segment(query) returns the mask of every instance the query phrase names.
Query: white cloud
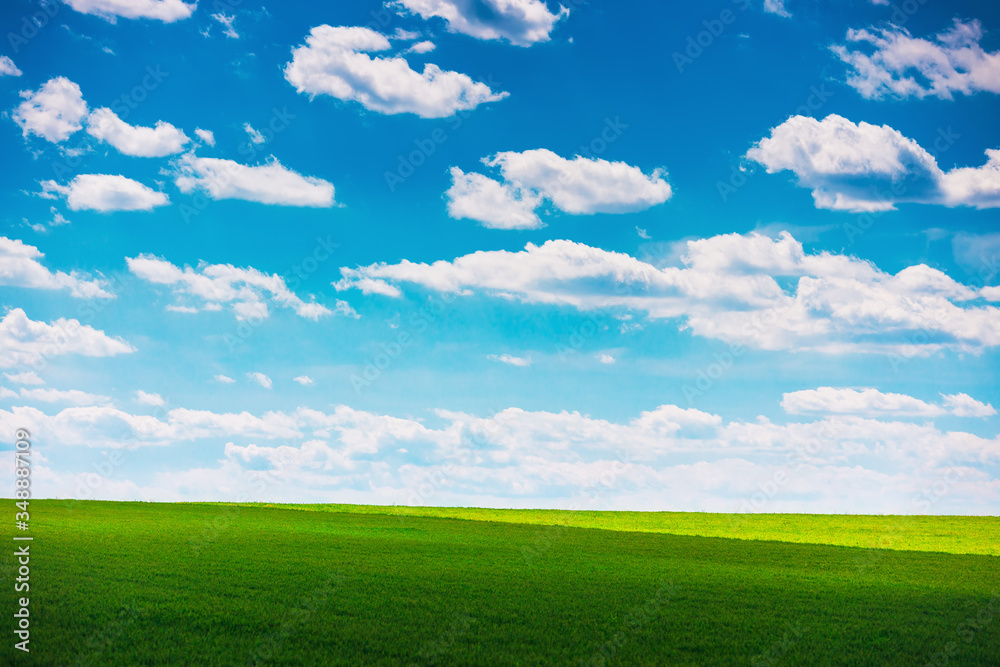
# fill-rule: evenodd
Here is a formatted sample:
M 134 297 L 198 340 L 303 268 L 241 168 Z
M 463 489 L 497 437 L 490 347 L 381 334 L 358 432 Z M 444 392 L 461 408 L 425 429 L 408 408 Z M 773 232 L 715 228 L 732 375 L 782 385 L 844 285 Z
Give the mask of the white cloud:
M 321 207 L 330 207 L 334 205 L 334 185 L 320 178 L 303 176 L 283 166 L 275 159 L 258 166 L 243 165 L 231 160 L 212 158 L 199 158 L 190 153 L 185 155 L 176 163 L 175 180 L 177 187 L 186 194 L 199 189 L 213 199 L 237 199 L 275 205 Z
M 967 167 L 955 168 L 943 174 L 940 183 L 944 198 L 942 203 L 950 206 L 967 205 L 980 209 L 1000 207 L 1000 149 L 986 149 L 987 161 L 982 167 Z
M 569 9 L 560 5 L 557 13 L 551 13 L 542 0 L 399 0 L 392 4 L 402 13 L 408 11 L 427 20 L 436 17 L 445 20 L 448 31 L 468 35 L 481 40 L 504 40 L 519 46 L 529 46 L 536 43 L 549 41 L 551 32 L 557 22 L 569 15 Z
M 41 385 L 46 383 L 33 371 L 24 372 L 15 374 L 3 373 L 9 381 L 17 384 L 28 385 Z
M 528 303 L 572 306 L 585 311 L 599 311 L 610 318 L 638 310 L 652 319 L 674 319 L 695 335 L 769 350 L 814 350 L 826 353 L 887 353 L 908 358 L 947 349 L 974 352 L 1000 345 L 1000 308 L 974 304 L 985 292 L 959 283 L 938 270 L 919 264 L 889 275 L 865 260 L 829 253 L 808 254 L 788 232 L 774 239 L 752 232 L 746 235 L 730 234 L 676 244 L 668 256 L 675 257 L 671 265 L 659 267 L 619 252 L 612 252 L 565 240 L 550 240 L 540 246 L 528 243 L 521 252 L 483 251 L 431 264 L 404 262 L 341 269 L 342 279 L 334 285 L 342 291 L 361 281 L 393 288 L 393 283 L 413 283 L 435 291 L 462 294 L 479 292 Z
M 239 268 L 229 264 L 201 264 L 196 268 L 186 266 L 182 269 L 163 259 L 146 254 L 126 259 L 129 270 L 138 277 L 151 283 L 171 286 L 177 297 L 201 300 L 201 310 L 218 310 L 222 304 L 229 304 L 237 319 L 264 318 L 269 316 L 268 303 L 290 308 L 299 316 L 313 320 L 333 314 L 331 310 L 314 301 L 306 302 L 289 290 L 283 278 L 276 274 L 267 274 L 251 267 Z M 337 301 L 338 314 L 354 315 L 353 310 L 345 302 Z M 181 305 L 174 309 L 189 312 L 195 307 Z
M 0 236 L 0 285 L 54 290 L 65 289 L 69 290 L 72 296 L 79 298 L 97 298 L 112 299 L 115 295 L 106 290 L 104 282 L 100 280 L 87 280 L 74 270 L 70 274 L 60 271 L 52 272 L 39 262 L 45 255 L 35 247 L 18 240 Z
M 616 359 L 614 356 L 604 353 L 600 353 L 594 356 L 599 362 L 603 364 L 610 365 L 616 363 Z
M 70 224 L 70 221 L 63 216 L 54 205 L 50 207 L 50 212 L 53 216 L 51 220 L 46 223 L 35 223 L 29 225 L 35 232 L 44 233 L 54 227 Z
M 292 380 L 303 386 L 311 386 L 315 384 L 315 382 L 312 378 L 308 376 L 303 375 L 301 376 L 297 376 Z
M 211 14 L 211 18 L 221 24 L 225 28 L 224 33 L 227 38 L 231 38 L 238 39 L 240 36 L 233 26 L 235 19 L 235 15 L 227 15 L 221 12 Z
M 797 415 L 810 414 L 827 414 L 884 415 L 935 417 L 944 414 L 945 410 L 938 406 L 907 395 L 894 393 L 883 393 L 873 388 L 858 389 L 822 387 L 821 388 L 784 393 L 781 404 L 786 413 Z
M 421 54 L 429 53 L 437 47 L 432 41 L 424 41 L 416 42 L 406 50 L 407 53 L 411 52 Z
M 422 33 L 418 31 L 412 31 L 401 28 L 396 28 L 392 35 L 388 38 L 394 40 L 413 41 L 421 37 Z
M 951 395 L 941 394 L 944 401 L 944 406 L 954 415 L 960 417 L 989 417 L 997 414 L 995 408 L 990 404 L 985 404 L 972 398 L 968 395 L 963 393 Z
M 87 112 L 87 105 L 77 84 L 64 77 L 55 77 L 46 82 L 36 91 L 22 91 L 21 96 L 26 99 L 14 110 L 12 117 L 21 128 L 24 136 L 34 134 L 53 143 L 59 143 L 82 128 L 82 122 Z
M 822 387 L 815 389 L 784 393 L 781 404 L 786 413 L 799 415 L 808 414 L 845 414 L 874 416 L 885 415 L 935 418 L 947 414 L 960 417 L 987 417 L 997 414 L 992 405 L 982 403 L 963 393 L 952 395 L 942 395 L 943 401 L 941 405 L 929 403 L 905 394 L 883 393 L 873 388 L 857 389 Z
M 196 128 L 194 132 L 204 143 L 210 146 L 215 146 L 215 140 L 213 131 Z
M 168 23 L 189 18 L 196 8 L 197 2 L 185 3 L 180 0 L 64 0 L 70 7 L 79 12 L 98 16 L 114 24 L 118 17 L 133 19 L 153 19 Z
M 0 411 L 0 428 L 21 421 L 17 428 L 27 428 L 35 436 L 68 445 L 107 446 L 125 446 L 132 443 L 139 444 L 166 445 L 175 442 L 220 437 L 228 439 L 237 438 L 294 440 L 315 438 L 317 433 L 337 432 L 344 448 L 350 453 L 373 454 L 396 437 L 405 439 L 432 433 L 417 422 L 353 410 L 339 405 L 331 415 L 307 408 L 299 408 L 293 412 L 267 412 L 258 417 L 247 412 L 235 413 L 219 413 L 181 408 L 171 409 L 162 420 L 156 416 L 134 415 L 109 407 L 73 408 L 50 417 L 32 408 L 15 408 L 10 412 Z M 248 379 L 265 387 L 270 380 L 265 374 L 248 373 Z
M 22 72 L 17 68 L 12 59 L 7 56 L 0 56 L 0 76 L 21 76 Z
M 17 366 L 37 365 L 52 357 L 68 354 L 77 354 L 93 357 L 105 357 L 134 352 L 134 348 L 123 340 L 109 337 L 102 331 L 81 324 L 78 320 L 61 318 L 49 324 L 29 319 L 22 309 L 17 308 L 7 312 L 0 322 L 0 368 L 9 368 Z
M 249 124 L 249 122 L 244 122 L 243 128 L 248 135 L 250 139 L 253 144 L 261 144 L 266 141 L 265 137 L 258 131 Z
M 483 160 L 485 166 L 498 167 L 504 182 L 499 182 L 479 174 L 466 174 L 457 168 L 452 168 L 453 185 L 446 193 L 449 215 L 454 218 L 470 218 L 494 228 L 536 228 L 543 225 L 534 211 L 546 200 L 561 211 L 572 214 L 621 213 L 643 210 L 665 202 L 673 194 L 662 169 L 655 169 L 648 175 L 628 164 L 578 156 L 571 160 L 565 159 L 546 149 L 536 149 L 522 152 L 502 152 Z
M 226 384 L 230 384 L 235 383 L 235 380 L 227 376 L 219 374 L 214 376 L 214 380 L 220 383 Z
M 82 174 L 77 176 L 66 185 L 61 185 L 52 180 L 42 182 L 43 196 L 54 198 L 58 195 L 64 197 L 70 210 L 93 210 L 101 212 L 122 211 L 150 211 L 154 208 L 168 204 L 169 200 L 166 194 L 154 190 L 136 181 L 120 175 L 96 174 Z
M 157 393 L 148 393 L 141 390 L 136 390 L 136 401 L 141 404 L 160 407 L 165 405 L 165 400 Z
M 272 380 L 265 374 L 258 372 L 248 372 L 246 375 L 248 379 L 264 388 L 268 389 L 272 389 Z
M 887 125 L 877 126 L 862 122 L 857 124 L 836 114 L 820 120 L 802 116 L 793 116 L 775 128 L 746 153 L 746 157 L 765 166 L 768 174 L 788 170 L 794 173 L 800 186 L 810 188 L 817 208 L 860 212 L 894 210 L 897 203 L 920 203 L 989 208 L 1000 206 L 1000 150 L 987 149 L 987 163 L 980 167 L 955 168 L 947 172 L 942 171 L 933 156 L 915 142 Z M 942 135 L 940 140 L 953 140 Z
M 398 298 L 402 296 L 402 292 L 397 288 L 381 280 L 374 280 L 363 278 L 359 278 L 355 281 L 351 281 L 349 288 L 354 289 L 359 289 L 364 295 L 377 294 L 393 298 Z M 346 288 L 342 283 L 334 283 L 335 288 L 339 291 Z
M 561 210 L 572 214 L 618 213 L 642 210 L 666 201 L 672 194 L 670 186 L 663 178 L 664 170 L 654 169 L 648 176 L 638 168 L 622 162 L 614 162 L 577 156 L 570 161 L 542 148 L 521 152 L 502 152 L 485 161 L 486 166 L 499 167 L 504 179 L 539 192 Z
M 102 405 L 111 402 L 111 397 L 92 394 L 78 390 L 34 389 L 21 388 L 20 397 L 27 400 L 49 403 L 65 403 L 80 406 Z
M 532 229 L 544 226 L 534 210 L 543 203 L 540 195 L 508 183 L 501 183 L 477 173 L 465 173 L 457 167 L 452 167 L 451 172 L 453 184 L 446 193 L 448 216 L 457 219 L 467 218 L 481 222 L 484 227 L 502 229 Z
M 154 127 L 133 126 L 123 121 L 110 108 L 100 108 L 92 111 L 87 119 L 87 132 L 99 140 L 107 142 L 124 155 L 143 157 L 162 157 L 181 152 L 190 139 L 182 131 L 168 123 L 159 120 Z
M 220 468 L 164 472 L 145 497 L 180 499 L 178 489 L 197 489 L 189 500 L 231 499 L 246 487 L 247 473 L 265 481 L 268 500 L 329 502 L 347 497 L 356 502 L 465 506 L 539 506 L 596 509 L 595 501 L 620 509 L 730 511 L 780 511 L 914 513 L 992 512 L 1000 498 L 1000 486 L 988 471 L 976 467 L 1000 461 L 1000 440 L 959 431 L 942 431 L 929 422 L 916 423 L 836 416 L 798 423 L 776 424 L 761 416 L 754 422 L 724 421 L 719 415 L 664 404 L 621 423 L 571 412 L 532 412 L 508 407 L 489 418 L 443 410 L 435 411 L 439 428 L 428 428 L 415 418 L 398 418 L 337 406 L 331 414 L 300 407 L 293 412 L 221 413 L 177 408 L 162 418 L 130 414 L 108 406 L 67 408 L 50 415 L 30 406 L 0 410 L 0 429 L 29 428 L 36 442 L 95 447 L 152 446 L 214 438 L 224 458 Z M 71 479 L 43 489 L 41 477 L 36 479 L 38 494 L 59 497 L 73 493 Z M 189 486 L 189 479 L 213 479 L 213 484 Z
M 305 45 L 294 49 L 292 61 L 285 66 L 285 78 L 301 93 L 329 95 L 344 101 L 356 101 L 370 110 L 386 114 L 412 113 L 424 118 L 449 117 L 458 111 L 471 109 L 481 104 L 506 98 L 509 93 L 492 91 L 486 84 L 475 82 L 465 74 L 443 70 L 435 64 L 426 64 L 422 72 L 414 71 L 403 57 L 371 57 L 366 53 L 387 51 L 392 47 L 386 36 L 364 27 L 334 27 L 323 25 L 312 28 Z
M 848 30 L 846 40 L 855 45 L 869 45 L 874 48 L 870 54 L 860 48 L 850 49 L 847 44 L 831 46 L 834 53 L 851 68 L 846 81 L 867 99 L 879 99 L 889 96 L 899 98 L 932 96 L 950 100 L 956 92 L 968 95 L 981 91 L 1000 93 L 1000 51 L 986 52 L 979 43 L 983 35 L 981 23 L 977 20 L 965 21 L 955 18 L 952 27 L 930 39 L 915 38 L 904 28 L 892 25 L 883 28 L 855 29 Z
M 764 0 L 763 10 L 767 13 L 772 13 L 787 18 L 792 16 L 785 6 L 786 0 Z
M 6 387 L 0 387 L 0 399 L 10 398 L 14 398 L 19 397 L 17 393 L 12 391 Z
M 531 365 L 531 362 L 530 358 L 523 358 L 504 353 L 500 355 L 493 354 L 487 355 L 488 359 L 509 365 L 524 367 Z

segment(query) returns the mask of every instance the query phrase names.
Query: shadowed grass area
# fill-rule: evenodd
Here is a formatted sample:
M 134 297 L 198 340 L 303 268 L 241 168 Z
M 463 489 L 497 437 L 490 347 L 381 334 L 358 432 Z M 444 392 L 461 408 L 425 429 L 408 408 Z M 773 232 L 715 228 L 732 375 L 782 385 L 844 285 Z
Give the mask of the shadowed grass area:
M 19 664 L 98 665 L 250 664 L 321 665 L 769 664 L 940 665 L 996 665 L 1000 654 L 1000 560 L 995 557 L 604 530 L 339 511 L 315 512 L 255 506 L 44 501 L 32 500 L 32 654 Z M 13 661 L 12 639 L 0 649 L 0 661 Z M 14 604 L 12 593 L 3 603 L 10 614 Z
M 837 515 L 669 512 L 598 511 L 380 506 L 340 504 L 260 504 L 259 506 L 314 511 L 435 517 L 539 525 L 556 525 L 633 532 L 640 532 L 846 546 L 854 547 L 1000 556 L 1000 517 L 987 516 Z

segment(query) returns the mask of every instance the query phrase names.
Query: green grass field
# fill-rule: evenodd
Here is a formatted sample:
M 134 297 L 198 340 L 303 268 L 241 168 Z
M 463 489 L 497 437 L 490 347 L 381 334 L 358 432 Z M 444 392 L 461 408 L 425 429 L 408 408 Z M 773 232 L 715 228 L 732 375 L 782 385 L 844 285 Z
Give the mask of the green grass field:
M 718 537 L 915 551 L 934 551 L 959 554 L 976 554 L 1000 556 L 1000 519 L 995 517 L 829 515 L 779 514 L 714 514 L 691 512 L 660 512 L 529 510 L 352 505 L 348 504 L 260 504 L 259 507 L 276 507 L 314 511 L 435 517 L 536 525 L 567 526 L 633 532 L 645 532 L 708 537 Z
M 31 656 L 15 651 L 11 633 L 0 654 L 5 664 L 74 665 L 325 665 L 329 664 L 440 665 L 648 664 L 797 665 L 1000 665 L 1000 518 L 761 515 L 746 516 L 658 513 L 585 513 L 339 506 L 254 506 L 44 501 L 32 500 Z M 13 556 L 2 562 L 8 615 L 14 610 Z

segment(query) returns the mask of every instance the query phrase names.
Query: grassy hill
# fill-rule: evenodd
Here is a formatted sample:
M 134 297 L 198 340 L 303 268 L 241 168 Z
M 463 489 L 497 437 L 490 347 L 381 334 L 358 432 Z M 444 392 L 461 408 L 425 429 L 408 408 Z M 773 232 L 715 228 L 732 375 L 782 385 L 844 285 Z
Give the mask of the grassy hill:
M 508 665 L 703 664 L 1000 665 L 1000 559 L 995 554 L 999 519 L 947 517 L 892 522 L 906 518 L 790 516 L 732 518 L 727 515 L 605 514 L 312 506 L 310 512 L 287 507 L 46 501 L 32 500 L 32 656 L 16 656 L 10 639 L 0 650 L 0 661 L 48 665 L 259 664 Z M 892 549 L 868 549 L 815 542 L 865 543 L 873 535 L 892 535 Z M 740 539 L 677 533 L 721 534 L 741 524 Z M 0 565 L 9 585 L 13 558 Z M 2 603 L 13 613 L 13 592 Z
M 633 532 L 645 532 L 857 547 L 1000 556 L 1000 518 L 976 516 L 753 514 L 733 514 L 689 512 L 596 511 L 389 506 L 338 504 L 257 504 L 253 506 L 361 514 L 385 514 L 402 517 L 419 516 L 552 526 L 567 526 Z

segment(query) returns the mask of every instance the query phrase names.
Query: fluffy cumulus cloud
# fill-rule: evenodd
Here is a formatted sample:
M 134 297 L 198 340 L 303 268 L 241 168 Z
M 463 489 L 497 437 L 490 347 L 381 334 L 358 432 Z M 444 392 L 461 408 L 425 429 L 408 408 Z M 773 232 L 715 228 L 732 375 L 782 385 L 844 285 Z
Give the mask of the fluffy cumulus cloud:
M 948 395 L 942 394 L 944 408 L 954 415 L 961 417 L 978 417 L 983 418 L 992 416 L 997 414 L 995 408 L 989 403 L 985 404 L 964 393 Z
M 666 201 L 672 194 L 670 186 L 663 178 L 664 170 L 654 169 L 648 176 L 638 168 L 622 162 L 614 162 L 577 156 L 571 161 L 543 148 L 520 152 L 501 152 L 485 162 L 487 166 L 498 167 L 504 179 L 540 193 L 562 211 L 573 214 L 616 213 L 642 210 Z
M 793 172 L 800 186 L 810 188 L 817 208 L 860 212 L 894 210 L 897 203 L 918 203 L 989 208 L 1000 206 L 1000 149 L 986 149 L 987 161 L 983 166 L 956 168 L 946 172 L 941 169 L 933 154 L 888 125 L 877 126 L 863 122 L 857 123 L 836 115 L 830 115 L 822 120 L 796 115 L 771 130 L 770 136 L 762 139 L 747 152 L 746 157 L 764 166 L 769 174 L 787 170 Z M 949 129 L 940 131 L 934 147 L 936 151 L 947 149 L 955 139 Z
M 822 387 L 815 389 L 784 393 L 781 404 L 786 412 L 797 415 L 814 414 L 892 415 L 896 416 L 935 417 L 947 414 L 962 417 L 988 417 L 997 413 L 991 405 L 982 403 L 965 394 L 942 395 L 942 404 L 929 403 L 909 395 L 894 393 L 885 393 L 873 388 L 860 389 Z
M 130 19 L 151 19 L 169 23 L 189 18 L 197 6 L 197 2 L 186 3 L 181 0 L 65 0 L 66 4 L 78 12 L 99 16 L 112 23 L 116 22 L 119 17 Z
M 410 283 L 441 292 L 461 294 L 479 292 L 529 303 L 567 305 L 611 319 L 625 317 L 636 310 L 653 319 L 674 319 L 693 334 L 734 344 L 773 350 L 814 350 L 829 353 L 862 352 L 888 353 L 904 359 L 946 349 L 975 352 L 1000 345 L 1000 308 L 982 302 L 991 288 L 978 289 L 959 283 L 942 272 L 924 265 L 911 266 L 891 275 L 866 261 L 827 252 L 809 255 L 787 231 L 774 239 L 757 233 L 729 234 L 677 244 L 669 254 L 673 265 L 657 266 L 622 253 L 609 251 L 566 240 L 550 240 L 540 246 L 528 243 L 523 251 L 483 251 L 431 264 L 404 262 L 341 269 L 342 279 L 334 284 L 339 291 L 351 288 L 363 281 L 371 292 L 376 284 L 386 293 L 400 283 Z
M 189 143 L 189 138 L 180 130 L 168 123 L 159 120 L 154 127 L 133 126 L 120 119 L 110 108 L 100 108 L 91 112 L 87 119 L 87 132 L 97 139 L 108 143 L 125 155 L 141 157 L 162 157 L 181 152 L 185 144 Z
M 723 420 L 719 415 L 663 404 L 621 423 L 572 412 L 532 412 L 510 407 L 487 417 L 438 409 L 433 429 L 414 418 L 401 418 L 336 406 L 331 413 L 301 407 L 291 412 L 225 413 L 175 408 L 158 417 L 132 414 L 106 405 L 51 410 L 28 406 L 0 410 L 0 429 L 29 428 L 38 444 L 101 447 L 136 445 L 156 446 L 201 440 L 223 454 L 219 468 L 171 471 L 142 492 L 162 500 L 229 499 L 247 488 L 248 473 L 265 477 L 267 500 L 356 502 L 457 506 L 470 505 L 725 511 L 854 511 L 900 513 L 990 512 L 1000 500 L 1000 485 L 978 467 L 1000 461 L 1000 439 L 938 429 L 930 420 L 916 423 L 842 415 L 780 425 L 762 417 L 750 422 Z M 54 497 L 71 496 L 75 489 L 66 482 L 38 490 Z M 217 483 L 191 486 L 177 482 L 192 474 Z
M 466 173 L 456 167 L 451 170 L 453 184 L 446 194 L 449 215 L 454 218 L 467 218 L 479 221 L 486 227 L 511 229 L 541 227 L 542 223 L 535 211 L 546 200 L 559 210 L 571 214 L 618 213 L 643 210 L 662 203 L 671 197 L 672 191 L 663 171 L 655 168 L 648 176 L 640 168 L 621 162 L 614 162 L 577 156 L 572 160 L 561 157 L 544 148 L 521 152 L 502 152 L 483 160 L 485 166 L 498 168 L 503 181 L 497 181 L 480 174 Z
M 102 280 L 89 280 L 75 271 L 68 273 L 60 271 L 52 272 L 39 261 L 45 256 L 38 249 L 19 240 L 0 236 L 0 285 L 53 290 L 68 289 L 72 296 L 79 298 L 94 298 L 111 299 L 115 296 L 108 292 Z
M 12 117 L 21 128 L 25 138 L 31 133 L 54 143 L 63 141 L 83 127 L 82 122 L 87 113 L 87 105 L 77 84 L 64 77 L 55 77 L 44 84 L 36 91 L 22 91 L 21 95 L 24 99 L 14 111 Z
M 25 91 L 20 94 L 26 99 L 14 110 L 13 118 L 20 126 L 24 135 L 34 134 L 54 143 L 62 142 L 86 125 L 87 132 L 92 136 L 111 145 L 124 155 L 144 157 L 161 157 L 181 152 L 190 139 L 180 130 L 167 122 L 159 121 L 152 127 L 133 126 L 125 122 L 109 108 L 98 108 L 88 112 L 88 107 L 77 84 L 64 77 L 56 77 L 48 81 L 36 91 Z
M 334 205 L 334 187 L 332 183 L 319 178 L 303 176 L 285 167 L 276 158 L 262 165 L 248 166 L 226 159 L 198 157 L 189 153 L 176 162 L 174 176 L 177 187 L 185 194 L 200 190 L 213 200 L 236 199 L 267 204 L 310 207 L 330 207 Z
M 70 210 L 92 210 L 100 212 L 125 211 L 150 211 L 156 207 L 168 204 L 169 200 L 166 194 L 156 191 L 141 183 L 121 175 L 97 174 L 82 174 L 77 176 L 66 185 L 61 185 L 51 180 L 42 182 L 43 195 L 49 198 L 64 197 Z
M 541 227 L 543 223 L 535 211 L 542 203 L 542 197 L 538 194 L 514 184 L 498 182 L 484 175 L 476 173 L 466 173 L 454 166 L 451 170 L 452 185 L 446 193 L 448 215 L 456 219 L 470 219 L 478 221 L 485 227 L 501 229 L 531 229 Z
M 336 27 L 321 25 L 312 29 L 304 45 L 293 49 L 292 60 L 284 67 L 285 78 L 302 94 L 331 96 L 344 101 L 358 102 L 367 109 L 385 114 L 412 113 L 424 118 L 438 118 L 451 116 L 458 111 L 472 109 L 481 104 L 505 98 L 509 93 L 492 91 L 487 84 L 474 81 L 463 73 L 443 70 L 435 64 L 427 63 L 422 72 L 417 72 L 400 56 L 373 57 L 367 54 L 389 51 L 392 47 L 386 36 L 365 27 Z
M 269 304 L 290 308 L 299 316 L 313 320 L 333 314 L 330 309 L 314 301 L 305 302 L 290 290 L 281 276 L 265 273 L 251 267 L 241 268 L 226 264 L 211 265 L 203 263 L 195 268 L 188 266 L 181 268 L 164 259 L 148 254 L 126 259 L 129 270 L 138 277 L 151 283 L 170 286 L 180 301 L 180 312 L 192 312 L 218 310 L 224 305 L 228 305 L 239 320 L 261 319 L 269 316 Z M 354 312 L 346 302 L 337 301 L 336 310 L 338 314 L 354 316 Z
M 165 400 L 158 393 L 148 393 L 139 389 L 136 393 L 136 401 L 141 404 L 160 407 L 165 405 Z
M 312 378 L 308 376 L 303 375 L 293 378 L 294 381 L 302 386 L 311 386 L 315 384 L 315 382 Z
M 413 13 L 425 19 L 439 18 L 444 20 L 449 31 L 468 35 L 481 40 L 504 40 L 518 46 L 529 46 L 535 43 L 549 41 L 551 32 L 557 22 L 569 15 L 569 9 L 560 4 L 556 12 L 550 11 L 545 2 L 538 0 L 398 0 L 393 6 L 402 13 Z
M 980 44 L 983 34 L 979 20 L 964 21 L 956 18 L 951 28 L 929 39 L 915 38 L 904 28 L 893 25 L 881 28 L 852 29 L 847 32 L 847 44 L 832 46 L 833 52 L 850 67 L 846 82 L 867 99 L 922 97 L 932 96 L 951 100 L 956 92 L 968 95 L 981 91 L 1000 93 L 1000 51 L 986 52 Z
M 7 312 L 0 321 L 0 367 L 7 368 L 40 364 L 53 357 L 72 354 L 94 357 L 107 357 L 134 352 L 134 348 L 123 340 L 107 336 L 104 332 L 82 324 L 78 320 L 61 318 L 50 323 L 31 320 L 22 309 L 18 308 Z
M 416 42 L 406 50 L 407 53 L 411 52 L 421 54 L 429 53 L 437 47 L 433 42 L 425 40 L 425 41 Z
M 17 68 L 12 59 L 7 56 L 0 56 L 0 76 L 21 76 L 22 72 Z

